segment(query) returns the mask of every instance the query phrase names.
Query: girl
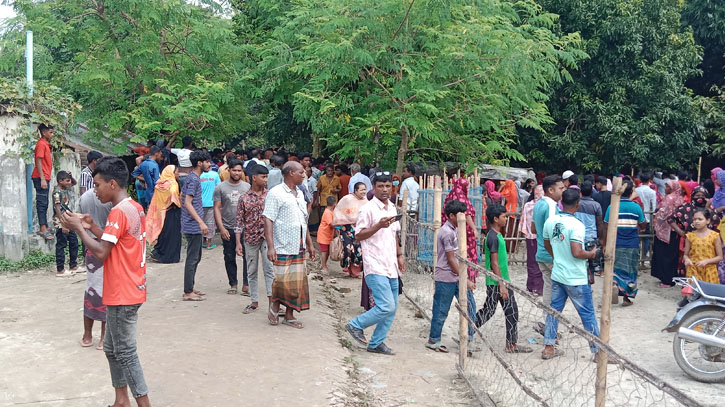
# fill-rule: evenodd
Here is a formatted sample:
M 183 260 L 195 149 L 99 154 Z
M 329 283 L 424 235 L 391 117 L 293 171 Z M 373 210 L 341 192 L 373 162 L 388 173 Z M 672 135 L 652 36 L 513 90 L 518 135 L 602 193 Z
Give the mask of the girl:
M 686 234 L 685 246 L 683 260 L 686 267 L 686 275 L 689 277 L 694 276 L 700 281 L 716 284 L 720 284 L 717 268 L 717 263 L 723 259 L 722 242 L 719 233 L 707 228 L 713 215 L 708 209 L 701 208 L 695 210 L 692 219 L 694 231 Z
M 337 197 L 334 195 L 329 195 L 326 199 L 326 206 L 322 216 L 320 225 L 317 232 L 317 241 L 320 246 L 322 257 L 321 261 L 322 271 L 323 275 L 328 275 L 329 271 L 327 266 L 327 262 L 329 255 L 329 247 L 334 237 L 334 230 L 333 226 L 334 212 L 337 202 Z

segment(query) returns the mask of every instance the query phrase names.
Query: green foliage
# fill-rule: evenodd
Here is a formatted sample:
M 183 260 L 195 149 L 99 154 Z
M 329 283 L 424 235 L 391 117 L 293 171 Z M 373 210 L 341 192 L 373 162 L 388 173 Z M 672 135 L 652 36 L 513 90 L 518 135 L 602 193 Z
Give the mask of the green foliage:
M 166 134 L 190 135 L 213 143 L 246 130 L 250 126 L 247 102 L 241 95 L 237 71 L 240 53 L 235 44 L 231 21 L 221 17 L 214 1 L 205 1 L 202 8 L 183 0 L 121 0 L 110 2 L 75 0 L 59 2 L 39 2 L 28 0 L 17 0 L 13 5 L 18 16 L 7 25 L 1 43 L 0 74 L 22 76 L 22 54 L 24 50 L 24 30 L 34 30 L 36 58 L 36 76 L 62 87 L 74 96 L 85 108 L 78 118 L 92 130 L 90 136 L 98 138 L 102 134 L 123 139 L 131 132 L 135 141 L 140 142 Z
M 0 257 L 0 273 L 17 272 L 49 267 L 55 265 L 55 254 L 45 254 L 39 251 L 31 251 L 23 260 L 17 261 L 11 261 L 3 257 Z
M 552 95 L 549 106 L 556 125 L 546 126 L 546 133 L 527 132 L 532 137 L 522 137 L 521 147 L 533 165 L 559 170 L 569 167 L 608 173 L 624 170 L 628 166 L 641 167 L 678 168 L 684 163 L 692 163 L 704 148 L 703 122 L 691 91 L 685 87 L 685 81 L 698 74 L 697 67 L 701 57 L 690 30 L 682 27 L 679 21 L 682 4 L 675 0 L 538 0 L 546 10 L 560 15 L 560 28 L 565 32 L 580 32 L 585 44 L 585 50 L 592 57 L 580 65 L 580 69 L 573 74 L 574 82 L 561 85 Z
M 703 71 L 702 76 L 693 78 L 687 83 L 697 95 L 712 95 L 716 93 L 712 86 L 725 86 L 725 73 L 723 69 L 725 65 L 725 2 L 709 0 L 687 0 L 686 5 L 682 13 L 682 24 L 692 27 L 696 43 L 703 47 L 703 59 L 699 67 Z
M 29 96 L 26 81 L 18 79 L 0 77 L 0 114 L 6 114 L 13 115 L 20 119 L 17 137 L 14 142 L 21 156 L 30 162 L 34 146 L 38 137 L 38 133 L 31 130 L 30 124 L 37 124 L 44 123 L 54 126 L 56 137 L 50 142 L 57 146 L 61 141 L 63 134 L 67 134 L 69 127 L 73 122 L 75 115 L 81 110 L 81 106 L 57 87 L 48 84 L 44 82 L 35 82 L 33 90 L 33 97 Z
M 464 1 L 413 0 L 409 3 L 396 0 L 331 0 L 321 1 L 300 0 L 295 2 L 237 1 L 241 16 L 235 20 L 237 32 L 249 36 L 242 46 L 246 55 L 251 55 L 249 71 L 251 95 L 272 105 L 292 104 L 296 122 L 308 123 L 312 132 L 327 142 L 328 150 L 343 158 L 352 157 L 361 160 L 378 160 L 389 166 L 395 161 L 400 171 L 404 159 L 454 159 L 465 163 L 484 162 L 502 163 L 521 157 L 515 149 L 517 127 L 539 129 L 551 120 L 545 104 L 550 84 L 563 82 L 571 77 L 570 72 L 585 55 L 579 49 L 578 34 L 556 35 L 551 31 L 557 16 L 542 11 L 533 1 L 526 0 L 513 3 L 498 0 Z

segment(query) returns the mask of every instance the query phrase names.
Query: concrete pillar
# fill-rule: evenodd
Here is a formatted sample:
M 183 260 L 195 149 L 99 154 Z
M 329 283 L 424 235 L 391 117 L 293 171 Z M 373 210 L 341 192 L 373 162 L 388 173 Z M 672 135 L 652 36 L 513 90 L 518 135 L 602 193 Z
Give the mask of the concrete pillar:
M 15 116 L 2 115 L 0 119 L 0 175 L 0 226 L 0 256 L 13 260 L 21 260 L 29 251 L 27 227 L 28 223 L 27 215 L 26 176 L 25 163 L 19 155 L 20 147 L 16 141 L 19 122 Z

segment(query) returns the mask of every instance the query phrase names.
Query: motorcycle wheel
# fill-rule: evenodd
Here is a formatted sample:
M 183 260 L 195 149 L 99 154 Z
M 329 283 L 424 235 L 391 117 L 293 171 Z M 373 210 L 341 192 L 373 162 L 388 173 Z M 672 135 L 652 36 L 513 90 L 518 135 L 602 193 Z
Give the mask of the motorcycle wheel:
M 673 351 L 676 362 L 683 371 L 698 381 L 709 383 L 719 382 L 725 380 L 725 349 L 704 345 L 684 339 L 675 334 L 673 342 Z M 704 333 L 712 334 L 723 322 L 723 312 L 710 310 L 696 313 L 688 317 L 682 322 L 681 326 Z M 720 329 L 716 336 L 725 338 L 725 329 Z

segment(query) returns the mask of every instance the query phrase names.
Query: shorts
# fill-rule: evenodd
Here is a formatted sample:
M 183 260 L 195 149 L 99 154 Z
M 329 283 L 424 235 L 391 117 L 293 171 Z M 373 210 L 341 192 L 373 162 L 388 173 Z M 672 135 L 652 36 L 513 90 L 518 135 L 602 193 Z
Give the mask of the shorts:
M 203 210 L 203 219 L 204 223 L 208 226 L 208 233 L 203 237 L 208 238 L 214 238 L 216 231 L 216 226 L 214 218 L 214 207 L 204 207 Z
M 320 251 L 323 252 L 329 252 L 329 244 L 324 244 L 320 243 L 319 245 L 320 247 Z

